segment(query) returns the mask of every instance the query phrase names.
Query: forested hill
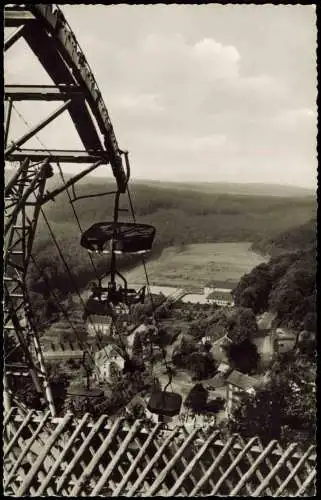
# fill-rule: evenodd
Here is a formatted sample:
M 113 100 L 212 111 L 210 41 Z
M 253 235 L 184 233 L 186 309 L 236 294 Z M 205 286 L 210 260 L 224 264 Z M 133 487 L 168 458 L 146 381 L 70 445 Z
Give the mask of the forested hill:
M 138 221 L 154 224 L 157 229 L 155 249 L 183 243 L 227 241 L 256 241 L 271 237 L 300 223 L 304 223 L 314 215 L 315 197 L 285 198 L 277 197 L 236 195 L 204 192 L 192 190 L 160 187 L 135 183 L 131 189 L 132 197 Z M 82 225 L 85 228 L 97 221 L 109 220 L 112 216 L 113 196 L 105 196 L 78 200 L 74 205 Z M 45 208 L 48 217 L 56 226 L 57 231 L 70 235 L 75 234 L 75 221 L 70 204 L 65 194 L 61 194 Z M 102 184 L 94 182 L 77 185 L 77 197 L 91 194 L 112 191 L 115 186 L 111 183 Z M 129 208 L 127 197 L 123 195 L 121 204 L 123 208 Z M 123 219 L 130 219 L 131 214 L 123 214 Z
M 315 196 L 315 190 L 308 188 L 286 185 L 259 183 L 243 183 L 221 182 L 169 182 L 147 180 L 143 182 L 137 182 L 138 184 L 143 183 L 147 185 L 166 189 L 193 190 L 205 193 L 215 194 L 222 193 L 235 195 L 258 196 L 281 197 L 300 197 Z
M 276 324 L 287 326 L 299 330 L 306 330 L 316 335 L 316 306 L 315 302 L 316 274 L 316 219 L 312 219 L 305 224 L 282 233 L 264 245 L 264 250 L 274 254 L 267 264 L 262 264 L 254 268 L 250 273 L 243 276 L 234 291 L 235 305 L 251 308 L 256 314 L 269 310 L 276 312 Z
M 184 189 L 166 188 L 140 184 L 134 184 L 131 188 L 132 201 L 135 208 L 137 222 L 153 224 L 157 231 L 152 256 L 155 256 L 165 248 L 172 245 L 180 246 L 189 243 L 259 241 L 270 238 L 301 223 L 306 223 L 315 213 L 315 197 L 288 198 L 238 195 L 199 192 Z M 86 250 L 80 246 L 81 232 L 78 221 L 83 231 L 96 222 L 112 220 L 113 208 L 113 196 L 104 196 L 79 199 L 71 204 L 65 192 L 44 206 L 44 211 L 64 257 L 65 264 L 62 260 L 42 217 L 40 217 L 33 253 L 39 267 L 46 276 L 51 288 L 55 290 L 57 295 L 65 296 L 76 291 L 75 281 L 80 288 L 86 287 L 95 274 Z M 115 183 L 98 183 L 93 180 L 89 183 L 83 182 L 75 188 L 76 198 L 115 190 Z M 33 301 L 41 298 L 46 300 L 47 288 L 35 265 L 31 262 L 29 272 L 29 288 L 34 292 Z M 94 263 L 99 274 L 105 273 L 108 266 L 108 256 L 94 256 Z M 121 212 L 121 220 L 132 220 L 127 195 L 122 195 L 120 206 L 129 212 Z M 136 263 L 137 259 L 122 257 L 119 261 L 119 268 Z M 65 263 L 69 266 L 74 279 L 70 279 Z M 72 207 L 76 210 L 78 222 L 75 217 Z M 70 196 L 74 196 L 70 189 Z
M 314 217 L 302 225 L 289 229 L 280 233 L 273 237 L 260 240 L 257 240 L 252 246 L 253 250 L 257 251 L 264 254 L 275 256 L 285 252 L 290 252 L 294 250 L 307 250 L 315 247 L 316 243 L 317 221 L 315 217 Z

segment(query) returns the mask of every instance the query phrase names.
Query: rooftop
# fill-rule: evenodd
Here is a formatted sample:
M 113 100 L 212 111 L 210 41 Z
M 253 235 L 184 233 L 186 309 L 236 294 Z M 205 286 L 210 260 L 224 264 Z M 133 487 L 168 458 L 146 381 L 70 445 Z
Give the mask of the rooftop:
M 297 334 L 297 333 L 292 330 L 285 328 L 277 328 L 276 331 L 276 335 L 279 340 L 296 340 Z
M 259 381 L 255 378 L 243 373 L 238 371 L 239 370 L 233 370 L 230 374 L 227 379 L 227 382 L 231 384 L 244 390 L 247 390 L 256 387 L 259 383 Z
M 228 290 L 218 289 L 210 293 L 207 297 L 207 299 L 214 299 L 225 298 L 228 300 L 232 299 L 232 296 L 231 291 Z
M 204 385 L 211 388 L 215 389 L 217 388 L 224 387 L 226 384 L 226 379 L 221 373 L 217 373 L 215 376 L 208 380 L 204 382 Z
M 218 288 L 231 289 L 231 290 L 235 288 L 239 282 L 230 280 L 224 281 L 218 281 L 214 280 L 206 283 L 205 287 Z
M 90 316 L 87 321 L 87 322 L 90 326 L 92 323 L 99 324 L 109 325 L 108 326 L 112 323 L 112 320 L 110 316 L 102 315 L 90 315 Z
M 95 353 L 95 362 L 98 363 L 103 363 L 109 360 L 113 357 L 121 357 L 120 349 L 115 345 L 110 344 L 106 346 L 105 347 L 105 348 Z
M 276 316 L 276 314 L 268 311 L 266 312 L 265 312 L 261 315 L 257 317 L 257 323 L 259 330 L 268 330 L 272 328 L 272 323 Z

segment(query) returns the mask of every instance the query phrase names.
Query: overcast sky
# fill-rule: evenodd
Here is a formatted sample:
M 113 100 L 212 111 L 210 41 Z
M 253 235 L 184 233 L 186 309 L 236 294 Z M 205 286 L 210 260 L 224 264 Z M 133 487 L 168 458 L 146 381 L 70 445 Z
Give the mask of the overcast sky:
M 311 187 L 316 186 L 316 41 L 315 12 L 312 6 L 226 5 L 161 5 L 139 6 L 67 5 L 62 8 L 90 64 L 110 114 L 119 146 L 130 151 L 133 178 L 188 181 L 266 182 Z M 19 42 L 9 50 L 5 67 L 7 83 L 50 83 L 37 66 L 31 71 L 30 58 L 23 43 Z M 65 148 L 75 147 L 76 137 L 67 113 L 40 136 L 47 146 Z M 44 112 L 40 105 L 35 115 L 34 104 L 25 103 L 18 108 L 29 123 L 36 123 Z M 16 137 L 26 129 L 16 116 L 13 122 Z

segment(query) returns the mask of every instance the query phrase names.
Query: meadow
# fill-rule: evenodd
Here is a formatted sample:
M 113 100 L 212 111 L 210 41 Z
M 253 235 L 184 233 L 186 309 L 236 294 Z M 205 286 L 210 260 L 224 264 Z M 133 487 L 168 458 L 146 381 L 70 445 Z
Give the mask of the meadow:
M 148 272 L 149 280 L 151 285 L 170 286 L 181 288 L 202 288 L 211 280 L 237 282 L 243 275 L 262 262 L 266 262 L 267 259 L 251 250 L 251 242 L 235 242 L 233 243 L 203 243 L 187 245 L 182 247 L 170 247 L 165 249 L 160 256 L 147 262 L 146 267 Z M 128 281 L 136 284 L 142 284 L 146 281 L 144 276 L 143 267 L 138 265 L 136 268 L 126 273 Z

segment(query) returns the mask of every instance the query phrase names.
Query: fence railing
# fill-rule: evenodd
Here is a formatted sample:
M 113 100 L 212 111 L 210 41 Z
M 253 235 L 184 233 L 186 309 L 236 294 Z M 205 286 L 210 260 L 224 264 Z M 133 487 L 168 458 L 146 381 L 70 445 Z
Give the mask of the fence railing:
M 315 446 L 311 446 L 304 452 L 299 452 L 295 442 L 284 450 L 276 440 L 264 447 L 257 437 L 247 440 L 236 434 L 227 439 L 223 438 L 217 429 L 208 427 L 188 429 L 186 425 L 178 425 L 168 431 L 158 424 L 147 428 L 145 422 L 138 420 L 130 423 L 120 418 L 112 422 L 104 414 L 96 421 L 92 421 L 87 413 L 80 421 L 69 413 L 62 418 L 51 418 L 49 414 L 32 411 L 26 414 L 14 407 L 4 417 L 3 443 L 4 493 L 9 496 L 40 496 L 53 495 L 58 496 L 201 496 L 205 495 L 244 496 L 315 496 L 316 456 Z

